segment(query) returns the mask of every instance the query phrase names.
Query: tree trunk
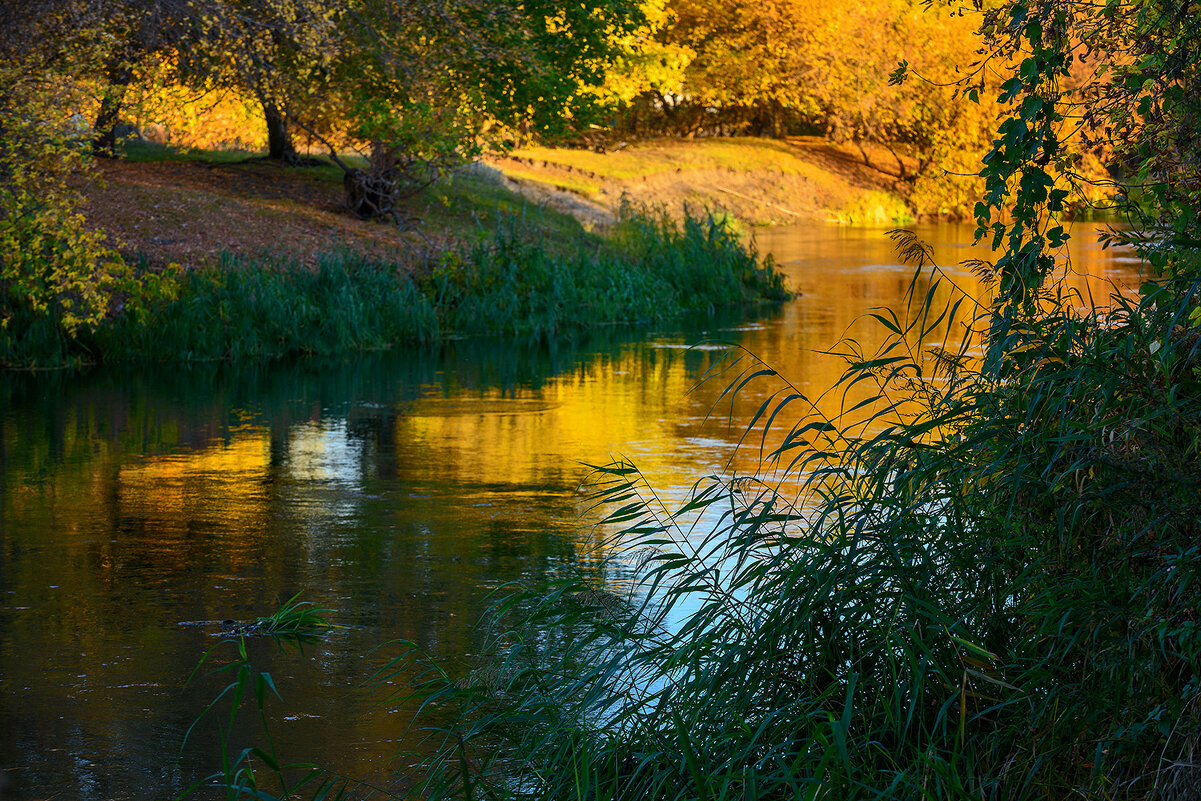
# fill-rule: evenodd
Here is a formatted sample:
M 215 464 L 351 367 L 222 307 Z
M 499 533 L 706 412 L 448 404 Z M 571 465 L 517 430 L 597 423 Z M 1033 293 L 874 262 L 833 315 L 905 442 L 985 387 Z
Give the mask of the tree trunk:
M 116 134 L 120 119 L 121 108 L 127 87 L 132 78 L 132 66 L 126 58 L 119 58 L 110 64 L 106 72 L 108 85 L 104 93 L 95 123 L 92 147 L 94 154 L 99 157 L 112 158 L 116 156 L 117 139 Z
M 853 138 L 853 142 L 859 151 L 865 165 L 876 170 L 876 166 L 872 162 L 867 152 L 858 136 Z
M 782 104 L 775 100 L 771 100 L 764 104 L 757 104 L 753 109 L 750 125 L 750 131 L 753 135 L 775 139 L 784 139 L 784 121 Z
M 903 160 L 896 150 L 891 144 L 887 144 L 886 146 L 898 164 L 899 170 L 899 179 L 908 182 L 910 178 Z
M 268 134 L 268 159 L 289 164 L 296 162 L 296 153 L 287 128 L 286 119 L 274 101 L 262 100 L 262 106 Z
M 772 100 L 770 109 L 771 121 L 771 137 L 778 140 L 785 138 L 785 119 L 784 110 L 782 104 L 777 100 Z

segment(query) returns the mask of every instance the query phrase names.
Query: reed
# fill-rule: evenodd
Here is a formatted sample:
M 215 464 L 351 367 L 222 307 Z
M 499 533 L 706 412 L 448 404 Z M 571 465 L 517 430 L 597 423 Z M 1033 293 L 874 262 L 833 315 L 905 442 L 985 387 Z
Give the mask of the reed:
M 932 799 L 1192 798 L 1200 788 L 1201 695 L 1197 541 L 1201 528 L 1201 338 L 1186 321 L 1197 305 L 1197 285 L 1167 281 L 1104 312 L 1077 313 L 1078 298 L 1044 292 L 1043 312 L 1014 326 L 986 362 L 974 356 L 991 318 L 960 295 L 942 307 L 934 301 L 946 279 L 909 243 L 929 279 L 911 284 L 913 316 L 876 315 L 892 336 L 879 352 L 865 354 L 853 340 L 842 343 L 848 367 L 835 393 L 866 384 L 874 393 L 831 420 L 775 371 L 749 354 L 733 351 L 722 375 L 733 398 L 750 382 L 777 382 L 745 442 L 764 451 L 759 473 L 708 477 L 681 506 L 665 506 L 634 465 L 624 461 L 597 470 L 591 497 L 607 508 L 614 567 L 635 560 L 639 580 L 619 603 L 596 603 L 604 589 L 586 577 L 519 591 L 493 609 L 491 663 L 466 676 L 449 676 L 428 656 L 412 648 L 383 674 L 390 682 L 405 672 L 431 721 L 420 797 L 587 799 L 879 798 Z M 928 347 L 950 319 L 970 324 L 962 341 Z
M 247 637 L 270 636 L 282 649 L 288 646 L 300 648 L 336 627 L 324 615 L 331 611 L 300 600 L 298 594 L 280 603 L 274 613 L 234 627 L 229 632 L 236 650 L 232 659 L 208 672 L 207 676 L 230 676 L 229 681 L 193 722 L 185 734 L 180 751 L 185 749 L 198 724 L 211 713 L 224 706 L 229 706 L 220 727 L 222 763 L 220 770 L 191 785 L 180 794 L 180 799 L 192 796 L 206 786 L 219 788 L 228 801 L 244 798 L 283 799 L 303 794 L 331 801 L 345 797 L 344 783 L 333 782 L 319 766 L 305 763 L 288 763 L 283 760 L 272 738 L 268 705 L 271 696 L 280 697 L 272 674 L 257 667 L 247 648 Z M 252 704 L 262 743 L 236 750 L 232 745 L 240 711 L 248 701 Z M 194 681 L 217 649 L 211 649 L 202 656 L 188 680 Z M 272 794 L 277 787 L 280 795 Z
M 301 594 L 297 593 L 285 601 L 280 601 L 278 609 L 269 616 L 256 618 L 249 626 L 250 632 L 301 642 L 311 640 L 335 627 L 325 616 L 331 610 L 317 607 L 310 602 L 298 600 Z
M 689 218 L 678 226 L 664 211 L 636 211 L 627 207 L 608 239 L 582 242 L 573 254 L 555 254 L 546 242 L 526 237 L 511 222 L 500 225 L 491 238 L 470 250 L 442 258 L 423 282 L 426 295 L 432 298 L 444 330 L 470 334 L 497 333 L 542 336 L 586 326 L 632 322 L 662 322 L 686 315 L 709 314 L 722 309 L 735 309 L 787 299 L 788 293 L 770 258 L 762 259 L 738 238 L 730 223 L 710 216 Z

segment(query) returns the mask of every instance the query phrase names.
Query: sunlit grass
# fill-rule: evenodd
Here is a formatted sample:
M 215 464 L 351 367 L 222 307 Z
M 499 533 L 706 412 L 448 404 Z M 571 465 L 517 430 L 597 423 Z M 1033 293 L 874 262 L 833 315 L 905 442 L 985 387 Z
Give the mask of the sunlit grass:
M 620 149 L 602 153 L 576 148 L 527 147 L 493 161 L 497 167 L 514 176 L 547 184 L 581 182 L 603 188 L 611 204 L 624 194 L 640 202 L 665 205 L 677 217 L 689 209 L 726 210 L 749 225 L 789 224 L 804 221 L 867 224 L 898 223 L 911 218 L 905 199 L 894 191 L 893 178 L 864 164 L 861 157 L 822 140 L 779 140 L 748 137 L 716 138 L 658 139 L 630 143 Z
M 193 148 L 179 148 L 137 139 L 128 139 L 121 144 L 122 159 L 136 163 L 171 161 L 179 162 L 232 163 L 263 155 L 255 151 Z
M 532 202 L 494 181 L 467 171 L 459 171 L 443 178 L 411 201 L 411 212 L 421 221 L 422 229 L 452 241 L 471 242 L 491 237 L 499 226 L 515 225 L 535 237 L 550 251 L 560 253 L 575 250 L 583 241 L 592 241 L 576 218 Z
M 615 152 L 599 153 L 590 150 L 569 148 L 529 147 L 515 151 L 513 156 L 589 171 L 600 177 L 627 180 L 683 170 L 705 170 L 718 169 L 744 171 L 767 170 L 787 173 L 816 175 L 822 171 L 818 167 L 805 161 L 785 142 L 760 138 L 740 137 L 690 140 L 671 140 L 639 142 Z
M 844 223 L 877 226 L 910 224 L 914 221 L 912 210 L 895 196 L 880 191 L 868 191 L 853 198 L 836 211 L 835 218 Z
M 593 196 L 600 192 L 601 186 L 594 182 L 558 174 L 550 174 L 520 167 L 506 167 L 505 172 L 509 177 L 587 196 Z

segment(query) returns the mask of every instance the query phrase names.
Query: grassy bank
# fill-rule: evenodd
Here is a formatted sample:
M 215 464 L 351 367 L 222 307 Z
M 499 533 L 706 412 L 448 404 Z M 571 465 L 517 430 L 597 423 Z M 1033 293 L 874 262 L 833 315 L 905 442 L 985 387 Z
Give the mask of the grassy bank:
M 309 259 L 223 255 L 219 261 L 189 269 L 143 262 L 115 286 L 110 313 L 97 327 L 68 333 L 54 316 L 21 309 L 0 334 L 0 366 L 46 367 L 99 362 L 263 358 L 371 349 L 471 335 L 545 336 L 573 328 L 636 321 L 663 321 L 682 315 L 757 304 L 786 297 L 780 274 L 745 248 L 727 226 L 710 220 L 689 219 L 680 226 L 666 217 L 630 212 L 603 238 L 582 233 L 570 239 L 513 215 L 500 216 L 489 236 L 393 261 L 350 249 L 312 254 Z
M 405 202 L 403 225 L 379 224 L 352 216 L 343 206 L 343 170 L 330 163 L 290 168 L 262 160 L 260 154 L 224 151 L 182 151 L 137 143 L 120 159 L 97 162 L 98 179 L 85 185 L 83 211 L 90 225 L 106 234 L 110 243 L 134 262 L 143 259 L 156 266 L 174 262 L 186 268 L 212 266 L 225 257 L 298 262 L 314 267 L 321 256 L 333 251 L 350 251 L 370 259 L 414 264 L 428 251 L 443 251 L 491 237 L 498 225 L 520 222 L 523 230 L 554 246 L 572 247 L 588 233 L 574 217 L 536 204 L 505 187 L 495 174 L 468 168 L 451 174 Z
M 793 137 L 786 140 L 741 137 L 696 139 L 660 139 L 632 143 L 612 152 L 600 153 L 584 149 L 528 147 L 491 162 L 526 191 L 555 191 L 573 194 L 598 207 L 613 210 L 624 196 L 640 203 L 662 204 L 679 216 L 687 209 L 707 209 L 728 214 L 751 226 L 803 222 L 831 222 L 876 225 L 904 223 L 913 219 L 913 211 L 906 200 L 910 188 L 897 178 L 898 170 L 893 155 L 883 152 L 872 154 L 872 164 L 866 164 L 859 150 L 815 137 Z

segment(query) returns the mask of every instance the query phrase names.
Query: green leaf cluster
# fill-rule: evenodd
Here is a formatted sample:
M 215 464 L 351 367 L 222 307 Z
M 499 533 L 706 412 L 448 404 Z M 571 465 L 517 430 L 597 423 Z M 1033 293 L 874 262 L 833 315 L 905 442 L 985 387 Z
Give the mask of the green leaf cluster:
M 88 59 L 87 45 L 69 27 L 71 20 L 50 15 L 21 25 L 0 15 L 0 25 L 11 22 L 7 37 L 0 37 L 0 335 L 7 339 L 68 339 L 95 328 L 107 315 L 117 284 L 125 275 L 125 264 L 100 233 L 89 229 L 78 209 L 81 199 L 79 184 L 90 177 L 86 127 L 77 112 L 87 94 L 76 80 L 75 69 Z M 65 37 L 63 51 L 46 50 L 41 41 L 44 36 Z

